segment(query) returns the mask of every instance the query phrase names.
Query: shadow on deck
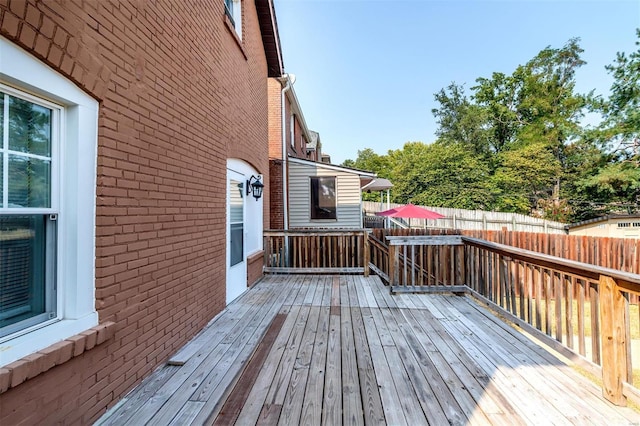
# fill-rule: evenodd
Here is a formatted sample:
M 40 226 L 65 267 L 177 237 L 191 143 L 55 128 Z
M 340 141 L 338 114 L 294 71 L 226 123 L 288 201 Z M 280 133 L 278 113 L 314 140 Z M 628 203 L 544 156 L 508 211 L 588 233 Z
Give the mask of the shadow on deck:
M 640 424 L 640 415 L 628 408 L 616 407 L 601 398 L 602 390 L 561 361 L 466 296 L 401 294 L 391 296 L 378 277 L 353 276 L 273 275 L 266 278 L 230 305 L 163 367 L 158 370 L 98 421 L 101 425 L 232 424 L 372 424 L 411 425 L 426 424 Z

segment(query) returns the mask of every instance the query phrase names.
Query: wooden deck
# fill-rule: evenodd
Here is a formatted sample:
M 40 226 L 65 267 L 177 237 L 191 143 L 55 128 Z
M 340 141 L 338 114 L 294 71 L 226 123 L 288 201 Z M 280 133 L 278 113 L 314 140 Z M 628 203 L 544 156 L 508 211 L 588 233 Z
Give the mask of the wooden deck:
M 270 275 L 229 306 L 201 333 L 171 359 L 170 364 L 158 370 L 97 422 L 104 425 L 265 424 L 315 425 L 366 424 L 414 425 L 481 424 L 640 424 L 640 414 L 627 408 L 616 407 L 603 400 L 600 388 L 467 297 L 451 295 L 391 295 L 377 277 Z

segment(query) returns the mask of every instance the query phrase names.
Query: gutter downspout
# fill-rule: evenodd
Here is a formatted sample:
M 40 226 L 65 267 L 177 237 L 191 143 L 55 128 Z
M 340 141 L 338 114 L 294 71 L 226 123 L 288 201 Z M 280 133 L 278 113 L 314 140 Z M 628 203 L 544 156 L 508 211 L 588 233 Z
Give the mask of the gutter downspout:
M 282 152 L 282 178 L 283 188 L 282 192 L 283 200 L 283 227 L 285 232 L 289 229 L 288 222 L 288 190 L 287 167 L 287 143 L 286 138 L 287 132 L 285 132 L 287 119 L 286 114 L 286 92 L 291 89 L 294 82 L 289 74 L 284 74 L 283 77 L 286 82 L 286 84 L 281 93 L 281 115 Z M 289 249 L 288 238 L 285 233 L 284 244 L 284 263 L 282 266 L 288 266 L 288 257 Z
M 282 190 L 283 198 L 283 221 L 284 219 L 283 227 L 286 232 L 289 229 L 288 224 L 288 185 L 287 172 L 287 150 L 286 131 L 285 133 L 287 119 L 286 114 L 286 92 L 290 90 L 293 84 L 290 74 L 284 74 L 282 78 L 285 78 L 286 84 L 281 93 L 281 114 L 282 154 L 282 172 L 283 192 Z

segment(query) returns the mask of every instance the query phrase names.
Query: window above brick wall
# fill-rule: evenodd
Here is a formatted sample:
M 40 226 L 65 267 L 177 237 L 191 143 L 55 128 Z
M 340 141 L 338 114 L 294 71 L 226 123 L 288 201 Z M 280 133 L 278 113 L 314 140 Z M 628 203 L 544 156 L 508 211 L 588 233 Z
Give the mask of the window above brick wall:
M 0 291 L 5 295 L 0 302 L 0 367 L 98 325 L 98 318 L 95 307 L 95 211 L 98 103 L 72 83 L 10 42 L 0 37 L 0 90 L 2 113 L 0 161 L 2 201 L 0 205 L 0 267 L 6 279 L 0 280 Z

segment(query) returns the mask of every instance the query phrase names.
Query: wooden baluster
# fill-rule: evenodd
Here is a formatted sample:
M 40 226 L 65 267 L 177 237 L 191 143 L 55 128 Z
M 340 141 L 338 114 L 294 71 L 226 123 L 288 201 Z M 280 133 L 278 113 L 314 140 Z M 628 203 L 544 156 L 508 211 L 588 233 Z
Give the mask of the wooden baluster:
M 500 283 L 500 306 L 501 306 L 509 311 L 509 302 L 510 300 L 507 293 L 507 285 L 508 275 L 507 268 L 508 268 L 507 264 L 507 260 L 503 256 L 499 255 L 500 273 L 499 279 Z
M 500 268 L 496 268 L 496 258 L 498 255 L 492 252 L 486 251 L 487 263 L 487 279 L 489 286 L 489 290 L 490 298 L 494 303 L 499 304 L 499 296 L 498 287 L 494 284 L 496 284 L 496 275 L 499 275 Z
M 367 277 L 369 276 L 370 248 L 370 244 L 369 240 L 368 233 L 367 231 L 363 231 L 363 242 L 364 272 L 364 276 Z M 382 269 L 382 267 L 381 263 L 376 263 L 376 264 L 381 266 Z
M 517 316 L 518 309 L 516 303 L 517 289 L 518 291 L 517 262 L 512 258 L 510 258 L 507 271 L 509 275 L 508 286 L 509 290 L 510 304 L 511 308 L 510 311 L 513 315 Z
M 389 276 L 390 286 L 399 286 L 399 254 L 398 247 L 390 244 L 389 247 Z
M 403 276 L 402 285 L 406 286 L 408 285 L 407 276 L 408 259 L 407 258 L 407 246 L 403 244 L 402 248 L 403 266 Z
M 542 275 L 542 271 L 540 267 L 534 268 L 535 282 L 535 326 L 538 330 L 542 331 L 541 299 L 543 298 L 542 285 L 543 276 Z
M 565 308 L 566 340 L 566 344 L 570 349 L 574 349 L 573 324 L 573 299 L 574 301 L 573 292 L 573 282 L 574 278 L 572 277 L 565 276 L 566 293 L 565 300 Z
M 577 280 L 578 288 L 578 316 L 577 320 L 578 330 L 578 347 L 579 353 L 583 356 L 585 356 L 586 349 L 585 340 L 584 328 L 585 304 L 585 284 L 584 280 Z
M 533 269 L 533 265 L 527 263 L 523 263 L 523 267 L 525 268 L 525 285 L 527 296 L 527 306 L 526 310 L 527 320 L 530 325 L 534 325 L 533 312 L 533 301 L 532 303 L 533 295 L 534 280 Z
M 544 271 L 545 303 L 545 332 L 548 336 L 552 336 L 551 313 L 551 308 L 550 304 L 552 297 L 552 272 L 545 268 Z
M 411 244 L 411 284 L 412 286 L 416 286 L 417 280 L 417 271 L 415 249 L 415 245 Z
M 414 285 L 418 287 L 423 285 L 425 270 L 424 249 L 424 245 L 421 244 L 416 246 L 413 250 L 415 251 L 414 262 L 414 267 L 416 276 Z
M 563 327 L 562 326 L 562 277 L 558 272 L 553 272 L 554 291 L 555 303 L 555 317 L 556 333 L 555 333 L 557 341 L 562 342 L 563 338 L 562 331 Z
M 590 308 L 591 317 L 592 361 L 601 366 L 601 358 L 600 343 L 601 339 L 600 322 L 599 290 L 598 286 L 589 283 L 589 290 L 591 309 Z
M 433 265 L 433 250 L 432 246 L 427 246 L 427 285 L 431 285 L 432 281 L 432 275 L 434 274 Z

